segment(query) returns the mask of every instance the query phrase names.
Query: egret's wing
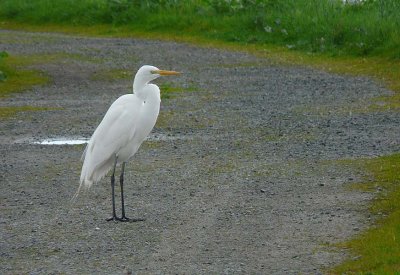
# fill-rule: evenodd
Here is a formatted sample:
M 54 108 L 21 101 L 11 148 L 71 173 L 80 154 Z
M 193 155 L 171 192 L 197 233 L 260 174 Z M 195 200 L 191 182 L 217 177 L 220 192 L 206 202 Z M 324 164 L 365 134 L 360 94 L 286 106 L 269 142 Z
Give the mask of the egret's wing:
M 117 151 L 128 143 L 130 137 L 135 130 L 136 125 L 135 120 L 137 116 L 135 116 L 134 107 L 131 98 L 123 96 L 112 104 L 101 122 L 95 131 L 90 141 L 90 146 L 87 151 L 91 153 L 96 152 L 99 158 L 109 158 L 114 156 Z
M 130 95 L 126 95 L 121 97 L 112 104 L 91 138 L 87 146 L 81 177 L 81 181 L 85 181 L 86 179 L 92 182 L 95 182 L 101 179 L 112 167 L 114 163 L 116 153 L 129 142 L 129 140 L 135 130 L 135 118 L 136 118 L 134 110 L 135 106 L 134 98 Z

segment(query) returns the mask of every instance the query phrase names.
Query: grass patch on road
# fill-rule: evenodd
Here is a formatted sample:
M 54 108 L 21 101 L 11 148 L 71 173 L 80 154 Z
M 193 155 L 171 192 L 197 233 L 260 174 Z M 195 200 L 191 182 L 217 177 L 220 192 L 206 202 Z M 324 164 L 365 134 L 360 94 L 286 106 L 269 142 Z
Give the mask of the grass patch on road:
M 54 54 L 46 54 L 24 55 L 19 56 L 11 55 L 4 51 L 0 53 L 0 98 L 9 96 L 13 93 L 20 92 L 29 89 L 34 86 L 47 84 L 50 80 L 45 74 L 37 70 L 30 68 L 31 66 L 56 62 L 62 60 L 69 59 L 90 62 L 100 62 L 96 59 L 87 57 L 77 54 L 58 53 Z
M 101 81 L 115 81 L 117 80 L 133 78 L 134 76 L 132 71 L 123 69 L 112 69 L 110 70 L 105 70 L 99 71 L 92 75 L 91 78 L 92 80 Z
M 371 213 L 379 217 L 374 226 L 353 239 L 338 245 L 341 248 L 349 249 L 353 257 L 333 269 L 328 273 L 343 274 L 394 274 L 400 270 L 400 203 L 400 154 L 391 155 L 362 161 L 361 165 L 371 172 L 372 180 L 361 183 L 352 184 L 352 188 L 364 191 L 373 192 L 380 191 L 370 206 Z
M 50 54 L 23 55 L 19 56 L 11 55 L 5 52 L 0 52 L 0 97 L 6 97 L 13 93 L 23 91 L 37 85 L 46 85 L 51 80 L 45 74 L 37 70 L 30 68 L 31 66 L 55 62 L 64 59 L 87 60 L 83 57 L 75 54 L 66 54 L 64 53 Z
M 0 98 L 8 96 L 12 93 L 23 91 L 36 85 L 42 85 L 48 83 L 48 78 L 39 72 L 35 70 L 27 69 L 20 67 L 26 66 L 35 62 L 34 60 L 30 60 L 26 57 L 20 57 L 10 56 L 6 53 L 2 52 L 0 59 L 0 70 L 3 76 L 0 82 Z
M 18 113 L 20 112 L 37 111 L 43 111 L 59 109 L 59 108 L 42 107 L 30 106 L 16 106 L 14 107 L 0 107 L 0 119 L 2 119 L 14 116 Z
M 53 62 L 61 58 L 62 55 L 54 54 L 56 55 L 42 55 L 20 56 L 11 56 L 4 52 L 0 52 L 0 72 L 1 77 L 0 82 L 0 99 L 7 97 L 15 93 L 24 91 L 30 89 L 35 86 L 47 84 L 50 80 L 49 78 L 38 70 L 30 69 L 29 66 L 46 63 Z M 20 112 L 36 111 L 53 110 L 58 108 L 29 106 L 9 106 L 5 107 L 0 107 L 0 119 L 8 118 L 14 116 Z
M 161 95 L 161 99 L 164 99 L 173 98 L 176 94 L 186 92 L 191 92 L 200 90 L 196 87 L 197 86 L 191 85 L 189 86 L 185 88 L 186 87 L 181 87 L 177 86 L 170 82 L 164 82 L 159 85 Z

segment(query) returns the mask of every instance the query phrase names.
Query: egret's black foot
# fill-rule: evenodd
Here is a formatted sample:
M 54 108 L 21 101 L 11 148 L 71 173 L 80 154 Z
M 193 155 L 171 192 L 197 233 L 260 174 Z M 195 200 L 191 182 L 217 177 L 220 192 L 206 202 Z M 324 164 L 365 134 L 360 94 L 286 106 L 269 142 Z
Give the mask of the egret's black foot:
M 111 216 L 111 217 L 106 219 L 106 221 L 113 221 L 118 222 L 116 221 L 123 222 L 137 222 L 144 221 L 146 220 L 142 218 L 138 218 L 134 219 L 128 218 L 124 216 L 120 218 L 121 217 L 115 216 Z
M 118 221 L 122 218 L 120 218 L 116 216 L 111 216 L 111 217 L 106 219 L 106 221 Z
M 145 219 L 139 218 L 134 219 L 125 217 L 124 215 L 122 218 L 118 218 L 117 217 L 118 221 L 125 222 L 136 222 L 145 221 Z

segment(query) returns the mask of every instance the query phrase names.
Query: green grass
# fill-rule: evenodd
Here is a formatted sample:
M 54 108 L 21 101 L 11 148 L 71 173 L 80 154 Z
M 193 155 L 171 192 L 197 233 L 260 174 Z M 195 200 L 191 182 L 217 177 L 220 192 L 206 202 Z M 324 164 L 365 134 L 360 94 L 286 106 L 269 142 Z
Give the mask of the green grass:
M 226 48 L 232 50 L 247 51 L 278 63 L 309 65 L 331 72 L 370 76 L 384 83 L 389 89 L 400 92 L 400 0 L 368 0 L 358 5 L 344 5 L 338 0 L 241 0 L 233 1 L 211 0 L 190 0 L 186 1 L 152 0 L 137 1 L 125 0 L 57 0 L 56 2 L 48 0 L 2 0 L 0 4 L 0 20 L 3 20 L 1 28 L 15 29 L 56 31 L 77 34 L 114 37 L 135 37 L 174 40 L 194 43 L 198 45 Z M 370 110 L 400 109 L 400 93 L 376 100 L 385 102 L 384 106 L 378 104 Z M 121 77 L 117 72 L 113 76 Z
M 38 111 L 42 111 L 60 109 L 58 108 L 43 107 L 29 106 L 16 106 L 14 107 L 0 107 L 0 119 L 2 119 L 15 116 L 17 113 L 21 112 Z
M 134 74 L 133 76 L 132 71 L 123 69 L 112 69 L 110 70 L 102 70 L 97 72 L 91 76 L 92 81 L 93 80 L 100 81 L 115 81 L 123 79 L 127 79 L 132 78 L 133 81 Z
M 96 72 L 96 74 L 92 75 L 91 79 L 98 81 L 117 81 L 121 79 L 133 79 L 134 76 L 130 70 L 120 69 L 112 69 L 110 70 L 105 70 Z M 185 88 L 176 86 L 170 82 L 164 82 L 159 84 L 161 99 L 166 99 L 173 98 L 177 93 L 197 91 L 198 89 L 195 85 L 191 85 Z
M 393 155 L 361 161 L 364 168 L 371 172 L 372 180 L 361 183 L 353 184 L 352 188 L 368 192 L 374 192 L 381 190 L 370 206 L 370 211 L 375 215 L 379 217 L 374 226 L 350 241 L 340 244 L 339 247 L 349 249 L 353 257 L 331 270 L 329 273 L 342 274 L 397 274 L 400 270 L 400 199 L 400 154 Z
M 187 34 L 209 39 L 246 44 L 272 44 L 308 52 L 328 53 L 332 55 L 376 56 L 384 56 L 394 59 L 400 59 L 400 2 L 396 0 L 369 0 L 357 5 L 345 5 L 339 0 L 238 0 L 234 1 L 212 0 L 191 0 L 185 1 L 163 0 L 146 0 L 142 1 L 122 0 L 34 0 L 1 0 L 0 5 L 0 19 L 33 24 L 50 24 L 74 26 L 86 26 L 101 25 L 126 26 L 133 31 L 164 33 L 176 35 Z
M 46 54 L 24 55 L 19 56 L 11 55 L 3 51 L 4 52 L 0 52 L 0 99 L 11 96 L 15 93 L 22 92 L 28 90 L 34 86 L 47 84 L 50 80 L 48 76 L 37 70 L 30 68 L 34 65 L 52 63 L 62 60 L 70 59 L 91 62 L 100 62 L 100 60 L 93 58 L 89 58 L 85 56 L 77 54 L 60 53 L 52 54 Z M 0 119 L 6 118 L 14 116 L 19 112 L 50 110 L 54 110 L 55 108 L 46 107 L 24 106 L 15 106 L 13 107 L 0 107 Z
M 174 97 L 177 93 L 188 92 L 196 91 L 199 89 L 198 88 L 192 85 L 186 88 L 182 87 L 174 86 L 173 83 L 167 82 L 165 82 L 159 85 L 160 88 L 161 98 L 162 99 L 166 99 Z
M 379 97 L 375 99 L 375 102 L 380 102 L 385 104 L 381 105 L 376 104 L 368 109 L 372 111 L 385 110 L 391 109 L 396 110 L 400 110 L 400 62 L 396 60 L 376 57 L 361 58 L 346 56 L 348 57 L 328 57 L 321 55 L 317 55 L 313 56 L 305 56 L 302 62 L 329 72 L 352 75 L 360 75 L 369 76 L 380 82 L 396 93 L 390 96 Z
M 31 88 L 32 87 L 38 85 L 43 85 L 49 82 L 49 78 L 36 70 L 31 69 L 27 69 L 27 67 L 35 64 L 39 64 L 53 61 L 59 57 L 56 55 L 43 55 L 21 56 L 10 56 L 5 52 L 0 52 L 0 70 L 2 77 L 0 80 L 0 99 L 7 97 L 17 92 L 21 92 Z M 55 108 L 28 106 L 14 106 L 10 107 L 0 107 L 0 119 L 2 119 L 14 116 L 19 112 L 36 111 L 51 110 Z
M 24 91 L 36 85 L 43 85 L 49 82 L 49 78 L 42 73 L 29 67 L 34 65 L 43 64 L 54 62 L 67 58 L 88 61 L 88 59 L 82 56 L 74 54 L 67 54 L 63 53 L 53 54 L 28 55 L 18 56 L 10 55 L 5 52 L 0 52 L 0 73 L 0 97 L 6 97 L 13 93 Z
M 21 67 L 34 63 L 35 62 L 26 57 L 16 57 L 10 56 L 6 53 L 2 52 L 0 59 L 0 70 L 3 76 L 0 82 L 0 98 L 8 96 L 12 93 L 19 92 L 29 88 L 35 85 L 42 85 L 48 82 L 48 78 L 40 73 L 34 70 L 26 69 L 21 69 Z

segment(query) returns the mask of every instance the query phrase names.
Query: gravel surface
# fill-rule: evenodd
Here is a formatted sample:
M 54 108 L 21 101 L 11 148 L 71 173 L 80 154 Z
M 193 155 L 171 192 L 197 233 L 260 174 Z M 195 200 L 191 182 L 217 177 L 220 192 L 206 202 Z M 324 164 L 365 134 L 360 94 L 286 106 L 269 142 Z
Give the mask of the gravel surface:
M 171 42 L 129 39 L 84 38 L 64 35 L 0 30 L 0 49 L 12 55 L 42 55 L 44 61 L 31 66 L 49 76 L 51 83 L 1 100 L 1 106 L 25 106 L 50 107 L 47 111 L 26 112 L 0 122 L 0 147 L 2 158 L 0 169 L 1 189 L 0 274 L 171 274 L 194 274 L 203 273 L 226 274 L 286 274 L 290 273 L 317 274 L 342 260 L 347 254 L 328 245 L 350 238 L 368 226 L 369 218 L 365 207 L 372 195 L 345 189 L 348 183 L 360 180 L 365 175 L 347 160 L 383 155 L 400 150 L 399 112 L 375 111 L 368 107 L 377 102 L 373 98 L 392 93 L 368 78 L 335 75 L 303 67 L 281 66 L 245 53 L 206 48 Z M 83 145 L 37 145 L 30 142 L 48 138 L 68 138 L 89 137 L 110 105 L 119 95 L 131 92 L 133 74 L 143 64 L 185 72 L 181 77 L 158 79 L 156 83 L 184 89 L 163 100 L 159 120 L 149 140 L 141 147 L 134 160 L 126 167 L 126 191 L 127 217 L 145 218 L 145 222 L 119 223 L 104 221 L 111 213 L 110 185 L 108 177 L 79 197 L 75 203 L 69 202 L 78 187 Z M 114 70 L 127 71 L 129 76 L 113 79 Z

